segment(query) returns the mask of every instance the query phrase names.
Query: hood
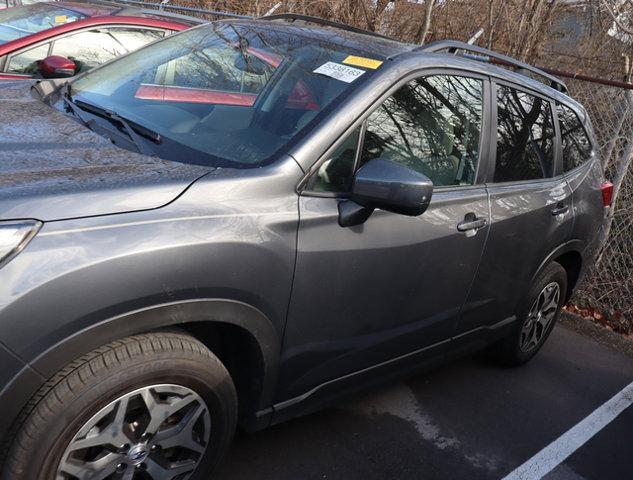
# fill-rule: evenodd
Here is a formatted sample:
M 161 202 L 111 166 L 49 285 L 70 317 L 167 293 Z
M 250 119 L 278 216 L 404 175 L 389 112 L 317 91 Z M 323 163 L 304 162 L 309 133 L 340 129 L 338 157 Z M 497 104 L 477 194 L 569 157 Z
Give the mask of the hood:
M 76 121 L 33 97 L 30 92 L 31 82 L 0 83 L 0 207 L 0 220 L 30 218 L 47 221 L 158 208 L 174 200 L 193 182 L 214 168 L 185 164 L 144 155 L 116 147 L 107 139 L 91 131 Z

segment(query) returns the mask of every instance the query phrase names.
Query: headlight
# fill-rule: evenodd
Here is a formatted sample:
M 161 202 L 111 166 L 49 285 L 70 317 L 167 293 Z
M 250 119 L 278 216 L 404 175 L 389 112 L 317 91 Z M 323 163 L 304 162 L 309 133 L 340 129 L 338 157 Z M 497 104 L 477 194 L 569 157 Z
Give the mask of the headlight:
M 21 251 L 35 235 L 41 226 L 41 222 L 33 220 L 24 220 L 22 221 L 0 222 L 0 268 L 7 263 Z

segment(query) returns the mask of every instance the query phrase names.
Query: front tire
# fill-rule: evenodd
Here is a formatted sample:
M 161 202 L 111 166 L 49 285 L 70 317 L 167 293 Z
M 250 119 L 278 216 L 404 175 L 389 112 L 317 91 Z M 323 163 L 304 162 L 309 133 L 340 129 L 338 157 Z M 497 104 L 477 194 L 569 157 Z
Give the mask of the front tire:
M 208 479 L 228 448 L 236 428 L 237 400 L 234 385 L 226 368 L 205 346 L 190 336 L 174 333 L 150 333 L 113 342 L 90 353 L 62 370 L 37 393 L 18 420 L 17 431 L 3 469 L 3 480 L 83 480 L 89 478 L 135 480 Z
M 502 364 L 510 366 L 517 366 L 525 363 L 532 359 L 541 348 L 549 336 L 560 315 L 564 302 L 567 289 L 567 275 L 565 269 L 558 263 L 552 262 L 537 276 L 528 293 L 522 302 L 517 313 L 517 321 L 511 333 L 492 347 L 490 351 L 495 359 Z

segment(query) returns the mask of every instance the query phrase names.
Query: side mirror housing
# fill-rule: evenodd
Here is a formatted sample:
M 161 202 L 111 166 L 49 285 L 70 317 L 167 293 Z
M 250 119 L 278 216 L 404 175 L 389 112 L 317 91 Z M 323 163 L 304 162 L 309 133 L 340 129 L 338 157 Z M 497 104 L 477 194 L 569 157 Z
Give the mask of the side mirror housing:
M 74 76 L 77 68 L 74 62 L 62 56 L 54 55 L 47 57 L 39 62 L 38 69 L 43 78 L 66 78 Z
M 430 203 L 433 191 L 433 182 L 423 174 L 404 166 L 389 160 L 379 158 L 369 161 L 356 172 L 353 181 L 350 199 L 339 203 L 339 224 L 344 227 L 361 224 L 369 218 L 373 210 L 377 208 L 399 214 L 411 216 L 418 216 L 425 212 Z

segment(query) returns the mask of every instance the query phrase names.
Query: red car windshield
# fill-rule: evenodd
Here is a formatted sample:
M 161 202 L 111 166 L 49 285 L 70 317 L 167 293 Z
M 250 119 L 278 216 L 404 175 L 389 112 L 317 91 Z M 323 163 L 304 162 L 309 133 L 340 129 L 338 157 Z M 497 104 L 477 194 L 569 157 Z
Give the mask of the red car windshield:
M 83 76 L 70 85 L 72 98 L 80 108 L 93 113 L 96 107 L 104 111 L 113 112 L 134 124 L 159 135 L 162 141 L 150 146 L 156 155 L 174 160 L 224 166 L 252 167 L 264 164 L 310 129 L 329 108 L 337 104 L 376 70 L 359 67 L 360 52 L 351 47 L 326 42 L 259 23 L 234 24 L 220 22 L 191 29 L 149 46 Z M 383 63 L 374 58 L 375 66 Z
M 53 3 L 36 3 L 34 4 L 0 10 L 0 44 L 14 40 L 64 24 L 86 18 L 86 16 L 76 11 L 61 7 Z

